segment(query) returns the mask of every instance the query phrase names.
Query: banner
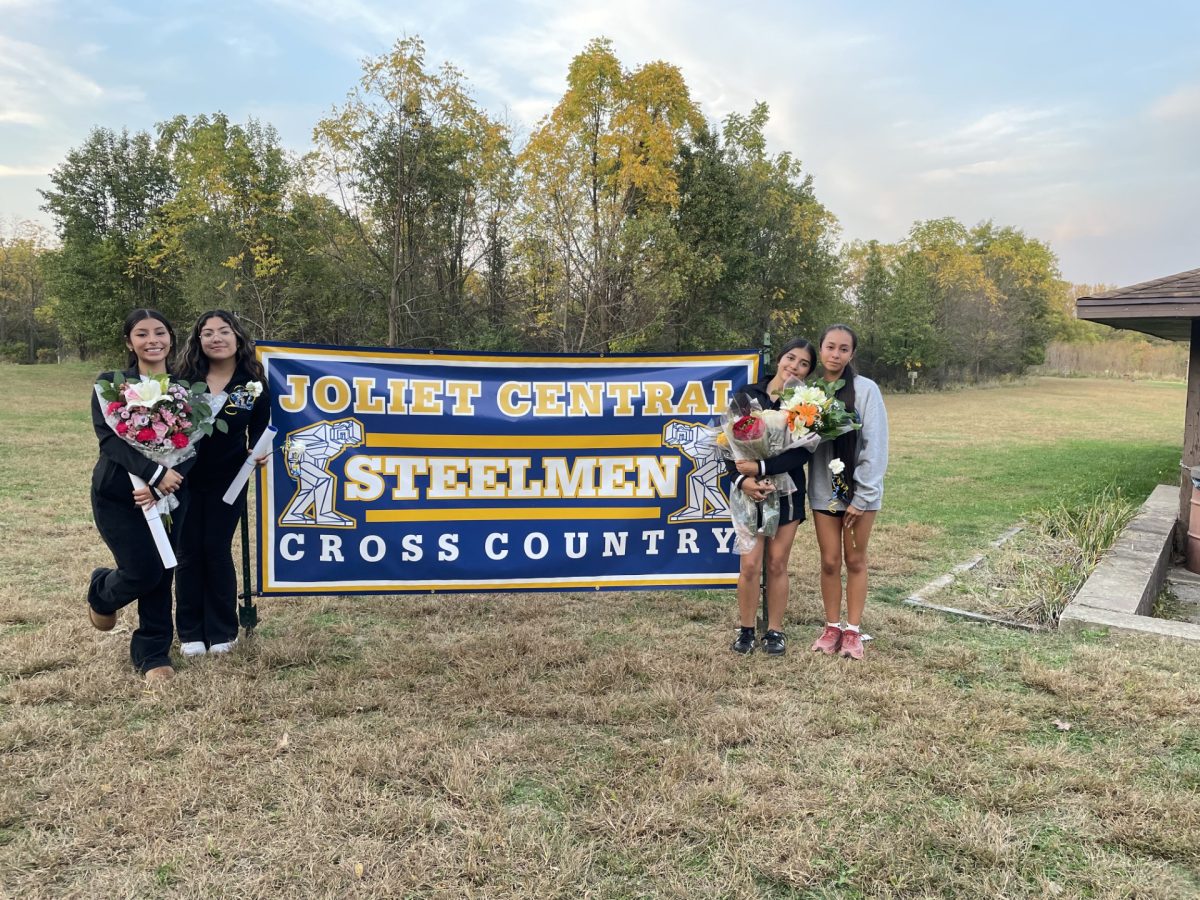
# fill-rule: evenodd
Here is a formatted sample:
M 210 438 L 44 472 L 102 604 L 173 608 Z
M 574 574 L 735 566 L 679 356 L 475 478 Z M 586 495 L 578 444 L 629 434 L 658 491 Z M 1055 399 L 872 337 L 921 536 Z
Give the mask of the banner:
M 733 554 L 724 468 L 711 428 L 734 390 L 757 378 L 758 355 L 751 352 L 667 356 L 580 356 L 398 351 L 260 342 L 257 347 L 272 393 L 272 423 L 279 433 L 269 464 L 259 472 L 259 591 L 268 594 L 323 594 L 727 587 L 736 584 L 739 558 Z

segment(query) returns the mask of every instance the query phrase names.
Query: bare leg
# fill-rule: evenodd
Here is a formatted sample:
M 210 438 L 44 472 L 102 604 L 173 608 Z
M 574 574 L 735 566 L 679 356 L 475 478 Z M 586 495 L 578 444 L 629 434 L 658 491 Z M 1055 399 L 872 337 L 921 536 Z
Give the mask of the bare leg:
M 755 547 L 748 553 L 742 555 L 741 559 L 737 590 L 740 626 L 751 628 L 755 626 L 760 597 L 761 562 L 766 538 L 759 536 L 756 540 Z
M 788 564 L 795 536 L 799 522 L 795 522 L 778 527 L 777 534 L 767 541 L 767 576 L 768 630 L 783 631 L 783 621 L 789 599 Z
M 855 525 L 852 533 L 847 529 L 843 530 L 842 540 L 846 571 L 846 594 L 847 622 L 852 625 L 860 626 L 867 596 L 867 549 L 870 536 L 876 516 L 876 511 L 868 511 L 863 513 Z
M 826 622 L 839 622 L 841 618 L 842 584 L 841 572 L 842 558 L 842 518 L 815 512 L 813 516 L 821 561 L 820 582 L 822 599 Z

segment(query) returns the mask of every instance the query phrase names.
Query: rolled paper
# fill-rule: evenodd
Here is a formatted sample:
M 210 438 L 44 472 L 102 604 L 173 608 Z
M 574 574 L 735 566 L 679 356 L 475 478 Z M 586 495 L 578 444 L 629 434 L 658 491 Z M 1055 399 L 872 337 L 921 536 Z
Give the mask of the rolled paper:
M 157 503 L 148 508 L 142 508 L 146 520 L 164 568 L 169 569 L 176 567 L 177 561 L 163 522 Z M 129 477 L 134 487 L 139 488 L 147 487 L 147 481 L 129 472 Z
M 268 425 L 252 449 L 223 496 L 223 501 L 228 505 L 234 505 L 237 501 L 241 491 L 256 467 L 256 459 L 271 452 L 277 431 L 276 427 Z

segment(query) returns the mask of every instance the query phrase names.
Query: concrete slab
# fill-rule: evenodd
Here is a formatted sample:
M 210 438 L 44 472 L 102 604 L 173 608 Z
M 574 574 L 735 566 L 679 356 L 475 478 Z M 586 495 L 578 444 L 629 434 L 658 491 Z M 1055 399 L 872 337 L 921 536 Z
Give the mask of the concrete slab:
M 1139 633 L 1179 639 L 1200 641 L 1200 624 L 1153 618 L 1149 613 L 1171 571 L 1172 541 L 1178 506 L 1178 487 L 1159 485 L 1103 558 L 1075 597 L 1059 617 L 1059 624 L 1065 631 L 1101 627 L 1124 633 Z M 1188 572 L 1179 582 L 1191 597 L 1193 586 L 1200 597 L 1200 578 Z

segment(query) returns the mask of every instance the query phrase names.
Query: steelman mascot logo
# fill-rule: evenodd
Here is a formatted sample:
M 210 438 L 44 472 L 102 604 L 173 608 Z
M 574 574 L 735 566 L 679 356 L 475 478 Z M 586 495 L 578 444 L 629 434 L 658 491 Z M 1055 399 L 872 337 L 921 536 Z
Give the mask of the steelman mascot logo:
M 296 491 L 279 519 L 280 525 L 317 527 L 356 528 L 355 520 L 338 512 L 334 507 L 337 477 L 327 469 L 329 462 L 349 447 L 360 446 L 363 442 L 363 424 L 356 419 L 348 418 L 332 421 L 324 421 L 288 433 L 284 446 L 287 473 L 297 482 Z
M 667 517 L 670 523 L 713 521 L 730 517 L 728 501 L 719 481 L 726 469 L 716 441 L 716 430 L 702 425 L 674 420 L 664 428 L 663 439 L 664 445 L 678 449 L 682 455 L 687 456 L 693 463 L 692 471 L 686 476 L 686 506 Z

